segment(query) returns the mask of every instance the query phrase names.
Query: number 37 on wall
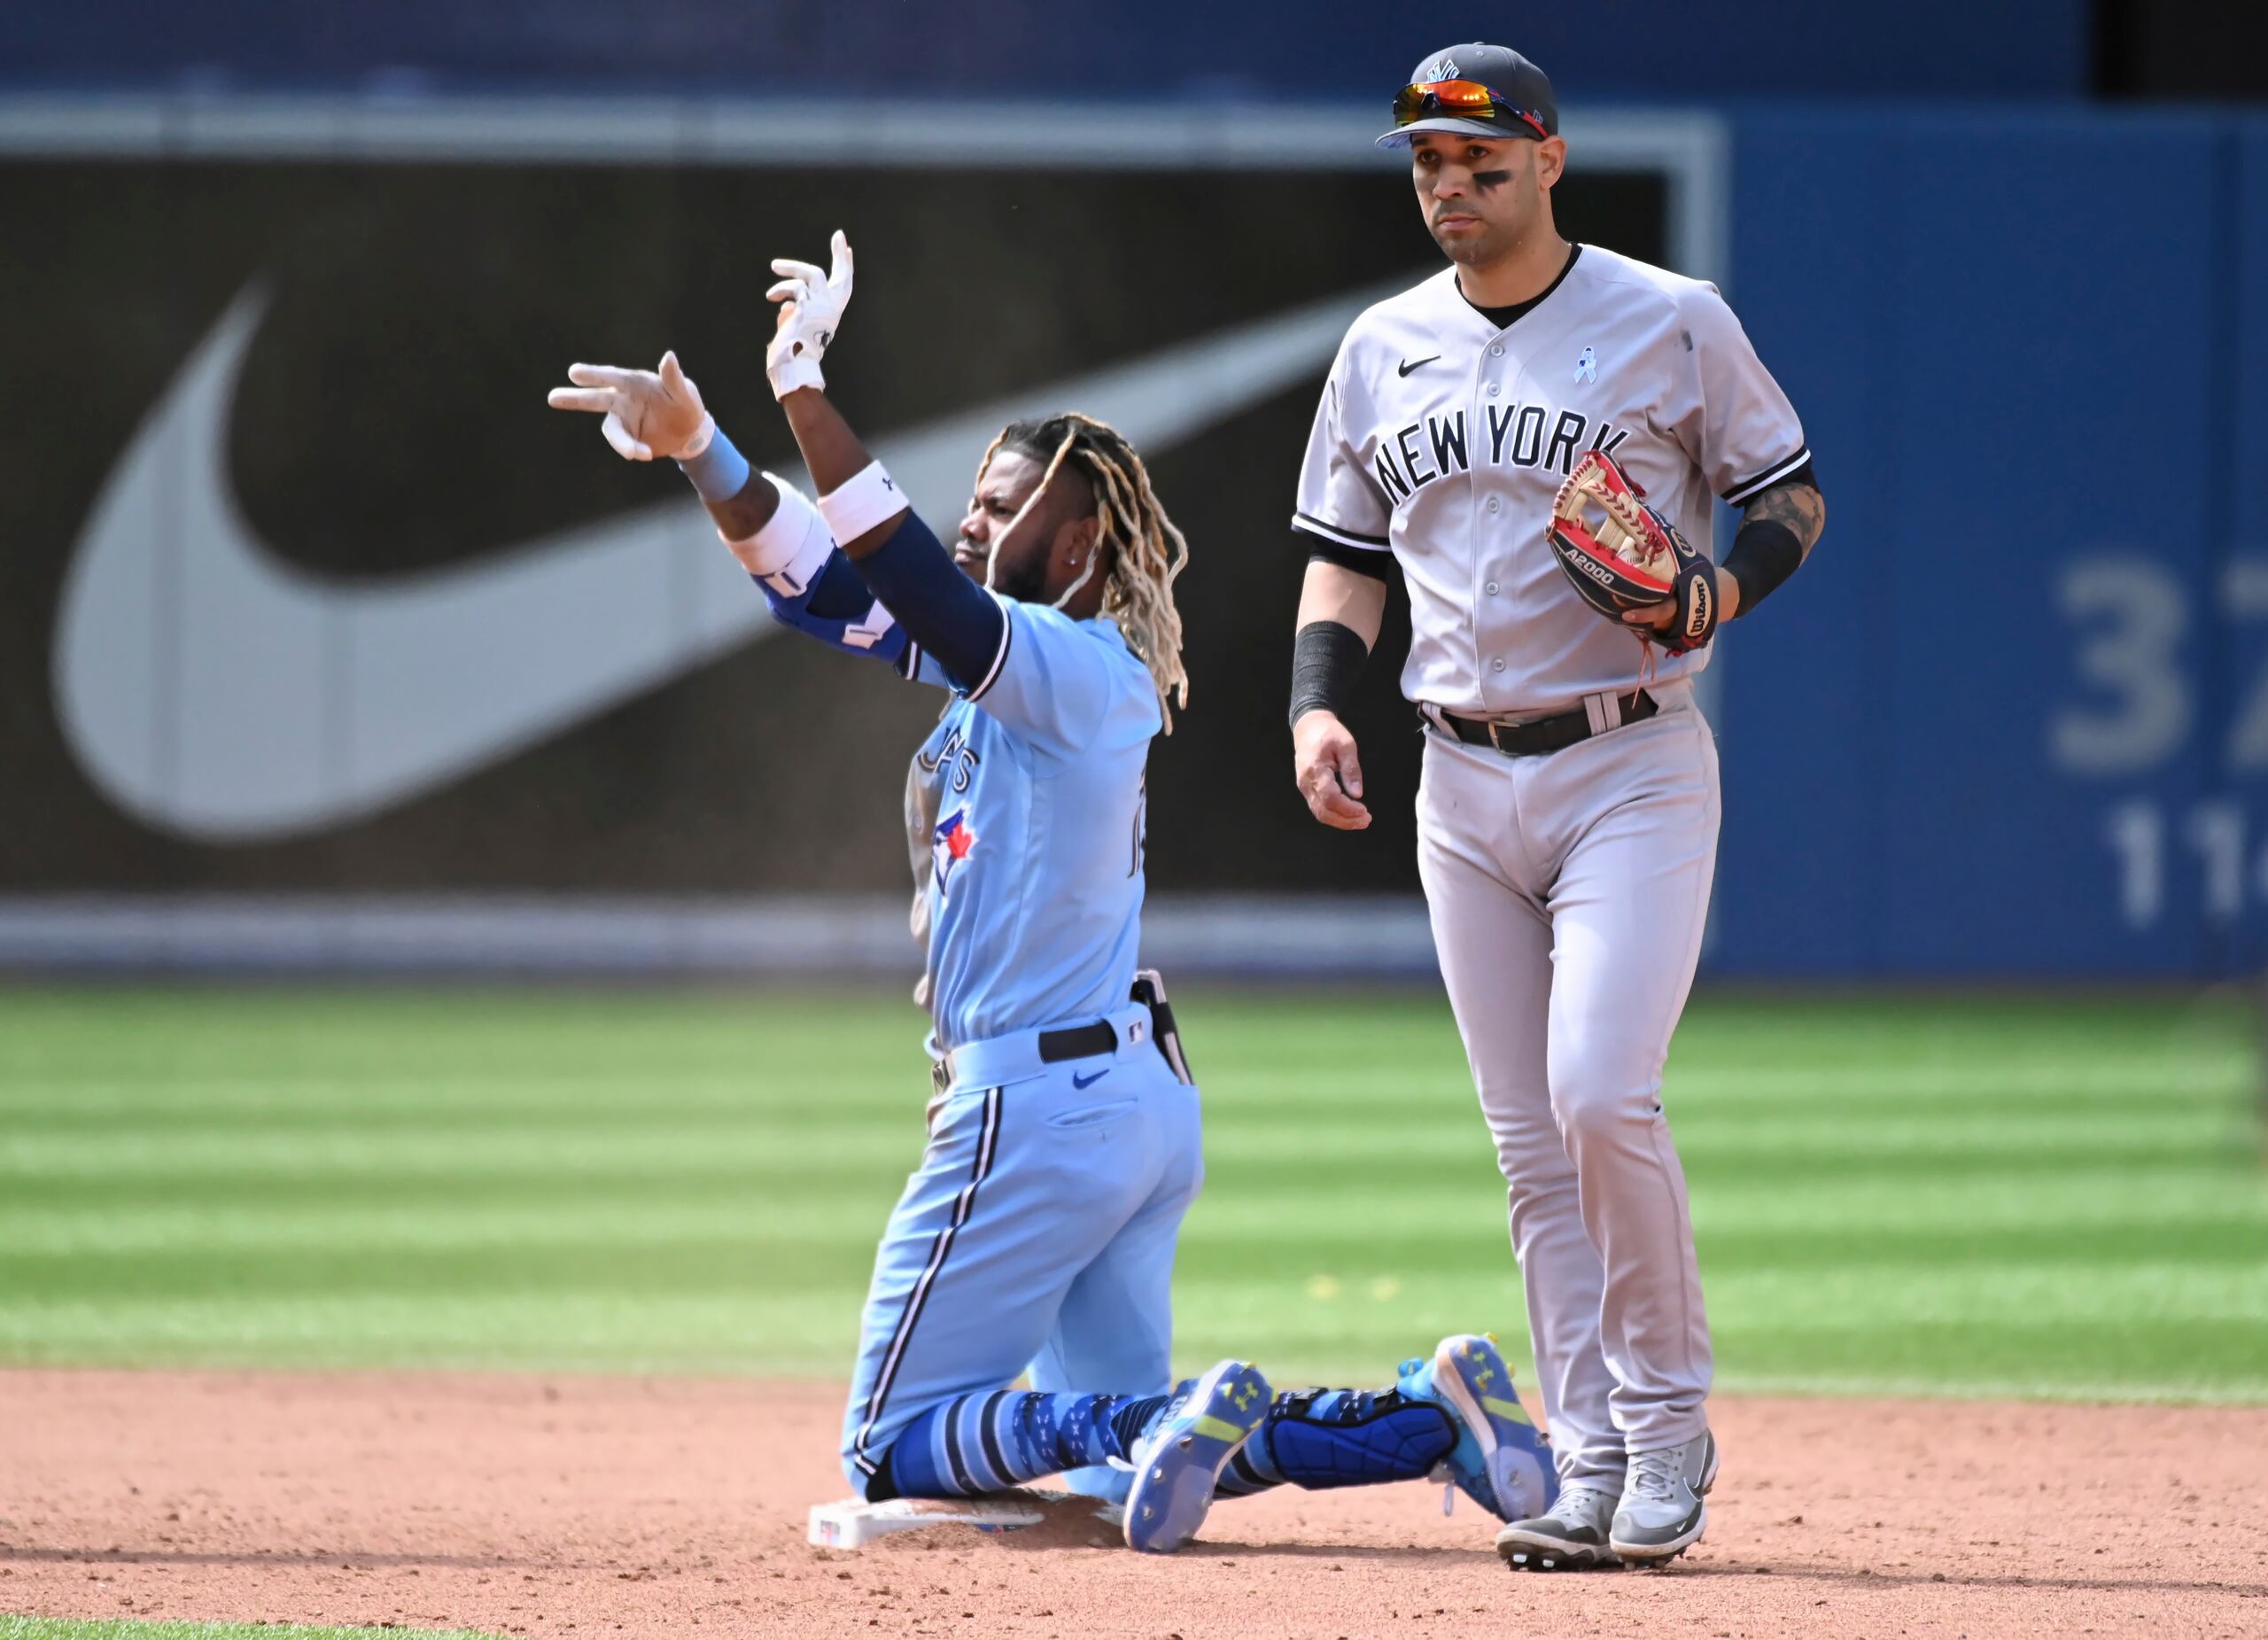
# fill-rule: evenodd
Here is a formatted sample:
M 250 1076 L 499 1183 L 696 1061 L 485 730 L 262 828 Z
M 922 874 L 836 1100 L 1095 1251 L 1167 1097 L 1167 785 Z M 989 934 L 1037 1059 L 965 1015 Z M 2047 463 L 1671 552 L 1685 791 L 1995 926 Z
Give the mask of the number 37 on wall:
M 2194 680 L 2196 644 L 2207 636 L 2193 620 L 2188 587 L 2173 571 L 2148 558 L 2105 556 L 2078 561 L 2066 571 L 2057 591 L 2061 610 L 2072 627 L 2072 663 L 2088 698 L 2057 709 L 2048 722 L 2048 750 L 2057 769 L 2084 779 L 2115 779 L 2145 774 L 2179 754 L 2198 724 L 2200 704 Z M 2160 801 L 2142 797 L 2117 803 L 2105 817 L 2104 839 L 2118 863 L 2123 919 L 2135 929 L 2156 923 L 2165 908 L 2169 845 L 2177 840 L 2197 862 L 2204 914 L 2210 922 L 2233 922 L 2251 905 L 2268 903 L 2268 851 L 2248 870 L 2245 804 L 2218 796 L 2188 804 L 2187 813 L 2169 817 Z M 2218 773 L 2239 779 L 2268 773 L 2268 667 L 2232 667 Z M 2238 559 L 2225 565 L 2214 587 L 2230 660 L 2261 648 L 2236 635 L 2248 625 L 2268 622 L 2268 559 Z

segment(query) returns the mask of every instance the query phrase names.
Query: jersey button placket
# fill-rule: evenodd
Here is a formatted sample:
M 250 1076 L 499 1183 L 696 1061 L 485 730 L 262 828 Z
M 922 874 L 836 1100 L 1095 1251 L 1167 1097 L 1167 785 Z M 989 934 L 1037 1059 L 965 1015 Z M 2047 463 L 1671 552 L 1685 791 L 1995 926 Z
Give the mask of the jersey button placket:
M 1499 376 L 1506 350 L 1501 340 L 1490 342 L 1479 361 L 1480 372 L 1487 378 L 1474 414 L 1475 459 L 1472 467 L 1476 482 L 1493 488 L 1502 478 L 1497 468 L 1485 459 L 1488 446 L 1487 400 L 1502 400 L 1504 389 Z M 1483 500 L 1474 532 L 1474 579 L 1489 599 L 1500 596 L 1502 585 L 1498 579 L 1480 579 L 1484 567 L 1492 568 L 1505 553 L 1499 535 L 1503 527 L 1504 501 L 1498 494 L 1490 493 Z M 1500 680 L 1507 667 L 1503 656 L 1485 654 L 1484 637 L 1493 632 L 1500 641 L 1504 629 L 1503 610 L 1483 607 L 1480 595 L 1475 594 L 1472 613 L 1475 656 L 1482 669 L 1476 674 L 1481 699 L 1490 710 L 1502 710 L 1505 704 L 1489 686 L 1490 680 Z
M 1490 496 L 1496 510 L 1489 521 L 1500 541 L 1499 556 L 1487 566 L 1494 573 L 1485 583 L 1486 601 L 1476 598 L 1476 606 L 1487 615 L 1486 635 L 1495 650 L 1486 674 L 1491 685 L 1486 695 L 1495 711 L 1518 711 L 1526 707 L 1526 685 L 1515 685 L 1510 674 L 1521 671 L 1512 664 L 1521 657 L 1518 617 L 1522 608 L 1517 590 L 1525 555 L 1541 543 L 1542 525 L 1534 525 L 1538 540 L 1531 541 L 1522 534 L 1530 525 L 1522 510 L 1521 494 L 1512 480 L 1515 469 L 1508 462 L 1487 469 L 1498 493 Z M 1521 401 L 1528 365 L 1519 350 L 1509 346 L 1503 332 L 1484 350 L 1483 366 L 1501 385 L 1500 400 L 1506 413 Z M 1480 447 L 1484 457 L 1491 448 L 1489 438 L 1482 437 Z M 1509 457 L 1512 431 L 1506 430 L 1506 453 Z

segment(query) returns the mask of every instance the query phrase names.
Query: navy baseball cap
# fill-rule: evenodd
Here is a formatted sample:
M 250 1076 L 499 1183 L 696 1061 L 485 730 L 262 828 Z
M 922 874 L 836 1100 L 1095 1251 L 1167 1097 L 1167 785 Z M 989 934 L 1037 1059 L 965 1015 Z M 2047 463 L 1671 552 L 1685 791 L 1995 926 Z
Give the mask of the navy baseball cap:
M 1405 144 L 1416 132 L 1450 132 L 1496 137 L 1521 136 L 1538 140 L 1558 132 L 1556 102 L 1548 76 L 1530 60 L 1506 47 L 1473 43 L 1436 51 L 1421 63 L 1394 102 L 1395 128 L 1376 139 L 1380 148 Z

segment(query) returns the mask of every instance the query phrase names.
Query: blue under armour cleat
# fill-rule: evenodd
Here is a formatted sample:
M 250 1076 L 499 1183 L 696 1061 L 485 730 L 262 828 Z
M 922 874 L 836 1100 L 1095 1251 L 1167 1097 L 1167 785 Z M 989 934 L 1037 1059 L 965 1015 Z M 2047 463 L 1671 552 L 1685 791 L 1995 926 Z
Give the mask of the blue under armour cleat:
M 1457 1442 L 1441 1465 L 1455 1486 L 1499 1519 L 1508 1521 L 1544 1515 L 1557 1496 L 1558 1482 L 1551 1449 L 1518 1400 L 1511 1371 L 1490 1338 L 1467 1334 L 1443 1338 L 1430 1360 L 1414 1359 L 1402 1364 L 1396 1386 L 1406 1398 L 1438 1405 L 1448 1411 L 1458 1428 Z
M 1133 1457 L 1134 1479 L 1125 1504 L 1124 1531 L 1129 1547 L 1142 1552 L 1166 1553 L 1177 1550 L 1195 1535 L 1206 1518 L 1220 1472 L 1266 1418 L 1273 1395 L 1265 1378 L 1253 1366 L 1233 1359 L 1223 1361 L 1194 1381 L 1184 1395 L 1169 1405 L 1150 1433 L 1138 1442 Z

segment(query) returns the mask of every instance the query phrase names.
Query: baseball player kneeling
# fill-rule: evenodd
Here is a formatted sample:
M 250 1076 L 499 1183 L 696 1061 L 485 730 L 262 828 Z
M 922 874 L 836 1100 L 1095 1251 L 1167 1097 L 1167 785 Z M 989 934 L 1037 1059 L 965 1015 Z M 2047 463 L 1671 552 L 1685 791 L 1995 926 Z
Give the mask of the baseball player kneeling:
M 1567 158 L 1549 80 L 1515 51 L 1472 43 L 1430 58 L 1397 97 L 1385 144 L 1407 144 L 1420 212 L 1451 267 L 1358 317 L 1331 369 L 1300 478 L 1294 525 L 1311 552 L 1300 606 L 1292 716 L 1297 783 L 1317 820 L 1351 830 L 1369 824 L 1356 747 L 1340 715 L 1379 629 L 1388 568 L 1398 564 L 1410 594 L 1414 636 L 1401 682 L 1427 726 L 1418 810 L 1420 863 L 1440 961 L 1508 1190 L 1511 1227 L 1564 1490 L 1551 1511 L 1507 1524 L 1497 1543 L 1513 1567 L 1546 1569 L 1671 1559 L 1701 1537 L 1718 1455 L 1705 1419 L 1713 1364 L 1682 1171 L 1659 1100 L 1667 1047 L 1691 983 L 1706 916 L 1720 816 L 1717 755 L 1692 688 L 1720 623 L 1750 613 L 1799 566 L 1821 532 L 1823 507 L 1798 420 L 1714 287 L 1558 235 L 1550 195 Z M 1713 494 L 1745 510 L 1723 564 L 1705 557 Z
M 827 399 L 820 365 L 851 294 L 852 255 L 838 234 L 831 269 L 781 260 L 768 375 L 820 495 L 816 505 L 782 479 L 754 472 L 717 426 L 672 354 L 656 372 L 577 365 L 553 405 L 603 415 L 607 439 L 626 459 L 675 458 L 782 624 L 947 693 L 942 719 L 913 759 L 906 797 L 934 1067 L 928 1146 L 886 1228 L 876 1257 L 841 1444 L 845 1474 L 867 1500 L 976 1496 L 1061 1472 L 1080 1489 L 1123 1499 L 1130 1545 L 1169 1551 L 1195 1534 L 1216 1495 L 1410 1479 L 1438 1472 L 1505 1520 L 1548 1508 L 1557 1489 L 1547 1448 L 1516 1400 L 1503 1361 L 1485 1337 L 1453 1335 L 1383 1389 L 1274 1392 L 1255 1368 L 1233 1358 L 1176 1387 L 1169 1378 L 1170 1277 L 1178 1229 L 1201 1181 L 1199 1100 L 1161 982 L 1138 968 L 1146 751 L 1185 686 L 1174 584 L 1188 556 L 1136 453 L 1110 426 L 1074 413 L 1009 424 L 983 453 L 952 548 L 941 544 Z

